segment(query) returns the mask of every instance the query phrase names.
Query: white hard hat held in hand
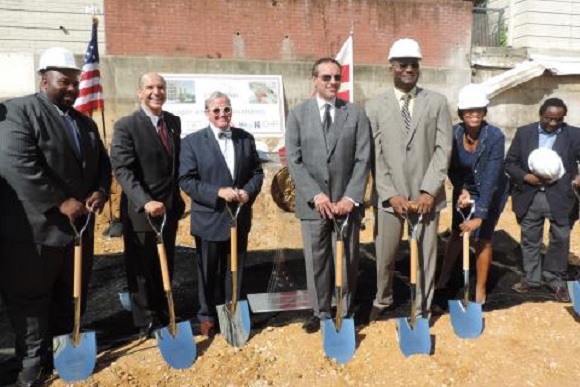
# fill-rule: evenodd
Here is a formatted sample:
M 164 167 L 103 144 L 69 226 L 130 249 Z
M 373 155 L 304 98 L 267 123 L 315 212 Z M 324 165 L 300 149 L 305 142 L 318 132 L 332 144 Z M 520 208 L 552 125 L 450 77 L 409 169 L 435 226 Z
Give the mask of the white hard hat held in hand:
M 71 69 L 80 71 L 80 69 L 77 65 L 75 60 L 74 55 L 71 51 L 65 48 L 59 47 L 53 47 L 46 50 L 41 56 L 39 62 L 38 72 L 43 72 L 52 69 Z
M 528 166 L 531 172 L 547 180 L 552 183 L 561 178 L 566 172 L 560 157 L 556 152 L 548 148 L 538 148 L 530 153 L 528 160 Z
M 458 98 L 457 108 L 461 110 L 473 109 L 480 108 L 485 108 L 488 106 L 489 102 L 485 88 L 483 86 L 475 84 L 469 84 L 461 89 L 459 93 Z
M 390 49 L 388 57 L 389 61 L 396 58 L 413 58 L 422 59 L 422 55 L 420 47 L 417 41 L 409 38 L 404 38 L 398 40 L 394 42 Z

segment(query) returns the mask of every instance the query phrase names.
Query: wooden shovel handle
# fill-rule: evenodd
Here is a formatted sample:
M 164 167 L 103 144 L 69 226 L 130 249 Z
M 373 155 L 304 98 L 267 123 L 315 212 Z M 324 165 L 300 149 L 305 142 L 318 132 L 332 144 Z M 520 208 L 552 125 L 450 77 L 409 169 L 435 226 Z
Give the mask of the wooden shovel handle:
M 464 271 L 468 271 L 470 266 L 470 233 L 468 232 L 464 232 L 463 235 L 463 269 Z
M 232 274 L 236 273 L 238 270 L 238 265 L 237 252 L 238 248 L 237 231 L 237 227 L 234 226 L 230 228 L 231 232 L 230 234 L 231 236 L 231 270 Z
M 343 266 L 344 248 L 344 241 L 340 240 L 337 240 L 336 245 L 336 252 L 335 275 L 335 287 L 342 287 Z
M 166 252 L 164 244 L 162 243 L 157 243 L 157 247 L 159 260 L 161 271 L 164 290 L 166 292 L 171 292 L 171 283 L 170 279 Z
M 81 295 L 81 291 L 82 277 L 81 279 L 82 271 L 82 246 L 79 244 L 75 244 L 74 249 L 74 263 L 73 286 L 73 297 L 80 299 Z
M 410 283 L 414 286 L 417 282 L 417 278 L 418 258 L 418 243 L 416 239 L 411 237 L 410 244 Z

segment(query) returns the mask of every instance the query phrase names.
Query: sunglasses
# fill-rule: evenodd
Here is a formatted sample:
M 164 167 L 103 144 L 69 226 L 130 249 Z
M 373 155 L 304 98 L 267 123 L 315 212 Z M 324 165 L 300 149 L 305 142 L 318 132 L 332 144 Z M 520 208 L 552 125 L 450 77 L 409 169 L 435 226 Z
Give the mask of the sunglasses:
M 222 112 L 225 114 L 229 114 L 232 112 L 232 108 L 230 106 L 227 106 L 223 107 L 217 107 L 211 110 L 212 113 L 216 115 L 218 115 Z
M 340 82 L 341 80 L 341 75 L 339 74 L 335 75 L 320 75 L 319 78 L 323 80 L 325 82 L 330 82 L 334 77 L 334 79 L 336 82 Z
M 419 68 L 419 63 L 415 61 L 411 62 L 394 62 L 395 67 L 399 70 L 404 70 L 408 68 L 409 66 L 414 70 L 420 69 Z

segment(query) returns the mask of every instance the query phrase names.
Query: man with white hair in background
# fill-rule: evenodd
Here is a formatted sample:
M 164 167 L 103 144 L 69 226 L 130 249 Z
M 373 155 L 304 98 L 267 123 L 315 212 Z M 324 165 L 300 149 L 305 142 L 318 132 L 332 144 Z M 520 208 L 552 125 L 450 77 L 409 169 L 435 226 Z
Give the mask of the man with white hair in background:
M 109 159 L 94 121 L 75 110 L 73 105 L 78 95 L 80 70 L 77 66 L 72 52 L 63 48 L 50 48 L 42 54 L 39 65 L 40 93 L 11 100 L 0 106 L 0 228 L 0 288 L 15 335 L 15 355 L 21 366 L 16 385 L 29 386 L 38 384 L 43 372 L 52 371 L 51 337 L 72 332 L 74 319 L 72 297 L 74 233 L 70 223 L 75 223 L 79 230 L 91 212 L 100 212 L 108 197 L 111 180 L 111 168 Z M 94 216 L 83 236 L 82 305 L 84 306 L 88 287 L 93 255 Z
M 519 293 L 526 293 L 543 285 L 542 280 L 554 293 L 555 299 L 562 302 L 570 302 L 570 296 L 562 278 L 567 269 L 571 227 L 577 214 L 573 214 L 575 201 L 572 184 L 578 181 L 577 163 L 580 159 L 580 129 L 568 125 L 563 121 L 568 111 L 565 104 L 560 98 L 549 98 L 539 108 L 540 121 L 518 128 L 506 156 L 505 167 L 512 183 L 512 208 L 521 227 L 521 245 L 524 277 L 511 288 Z M 549 244 L 543 258 L 541 252 L 545 219 L 550 221 L 550 235 Z
M 433 294 L 437 252 L 437 229 L 439 221 L 439 213 L 446 205 L 444 185 L 452 149 L 452 125 L 446 98 L 440 94 L 417 86 L 420 73 L 421 49 L 415 40 L 406 38 L 395 41 L 389 53 L 390 70 L 394 77 L 394 87 L 367 102 L 366 110 L 371 124 L 374 140 L 375 163 L 374 172 L 378 201 L 376 240 L 377 270 L 377 290 L 369 320 L 372 321 L 393 304 L 393 279 L 395 258 L 397 254 L 406 216 L 415 224 L 423 216 L 418 228 L 419 250 L 417 297 L 417 312 L 424 316 L 428 315 Z

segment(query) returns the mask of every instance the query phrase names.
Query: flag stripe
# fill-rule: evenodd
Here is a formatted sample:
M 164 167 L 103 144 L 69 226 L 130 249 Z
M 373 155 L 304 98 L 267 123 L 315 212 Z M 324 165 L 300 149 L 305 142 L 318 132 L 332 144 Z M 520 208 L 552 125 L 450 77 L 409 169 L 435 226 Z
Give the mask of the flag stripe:
M 82 68 L 81 80 L 79 86 L 79 96 L 75 102 L 75 108 L 84 113 L 91 115 L 96 110 L 104 110 L 103 89 L 100 80 L 99 57 L 97 37 L 97 24 L 93 23 L 90 42 L 89 41 L 85 57 L 85 62 Z

